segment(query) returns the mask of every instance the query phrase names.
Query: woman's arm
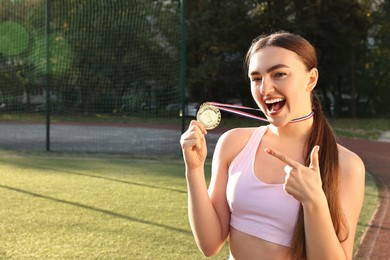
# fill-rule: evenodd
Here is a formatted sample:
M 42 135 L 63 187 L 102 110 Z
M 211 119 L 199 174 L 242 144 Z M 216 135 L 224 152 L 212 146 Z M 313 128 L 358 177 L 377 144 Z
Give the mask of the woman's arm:
M 226 159 L 227 154 L 222 152 L 226 147 L 226 133 L 221 137 L 216 147 L 213 158 L 212 175 L 209 191 L 207 186 L 204 174 L 204 163 L 206 156 L 206 144 L 204 136 L 206 132 L 200 122 L 192 121 L 188 131 L 182 135 L 181 142 L 186 168 L 186 175 L 188 191 L 188 211 L 190 224 L 194 237 L 199 248 L 205 256 L 210 256 L 216 254 L 223 245 L 226 240 L 229 233 L 230 223 L 230 214 L 226 199 L 226 190 L 228 165 Z
M 357 223 L 363 203 L 364 193 L 365 171 L 364 165 L 359 157 L 344 148 L 339 149 L 340 158 L 339 189 L 339 194 L 340 204 L 342 208 L 347 225 L 347 230 L 342 230 L 338 237 L 334 230 L 329 211 L 328 204 L 325 195 L 318 196 L 318 200 L 314 200 L 303 205 L 304 209 L 305 221 L 306 247 L 308 259 L 352 259 L 353 255 L 353 247 Z
M 365 167 L 361 159 L 355 154 L 343 147 L 339 146 L 339 150 L 341 170 L 339 178 L 339 185 L 340 189 L 339 193 L 340 203 L 348 225 L 348 239 L 341 243 L 346 253 L 347 259 L 353 259 L 353 249 L 356 231 L 357 226 L 364 199 L 365 181 Z
M 326 197 L 322 189 L 322 183 L 320 177 L 320 171 L 318 161 L 318 147 L 314 147 L 311 156 L 311 163 L 310 167 L 306 167 L 277 152 L 270 149 L 266 151 L 284 162 L 288 165 L 285 188 L 286 191 L 297 199 L 302 203 L 304 212 L 305 231 L 306 249 L 307 259 L 352 259 L 354 237 L 357 223 L 363 202 L 364 192 L 364 179 L 365 171 L 364 166 L 360 158 L 351 152 L 345 149 L 340 149 L 340 186 L 340 203 L 346 219 L 348 228 L 348 238 L 341 243 L 334 229 Z M 346 232 L 341 232 L 340 238 L 345 239 Z

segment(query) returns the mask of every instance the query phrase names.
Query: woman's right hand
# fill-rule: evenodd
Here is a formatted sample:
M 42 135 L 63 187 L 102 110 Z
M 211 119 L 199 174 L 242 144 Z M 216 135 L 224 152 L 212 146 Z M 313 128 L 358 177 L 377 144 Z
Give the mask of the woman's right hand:
M 205 135 L 207 132 L 204 126 L 199 122 L 195 120 L 192 120 L 188 129 L 185 133 L 182 134 L 180 141 L 184 159 L 187 169 L 196 169 L 201 167 L 204 168 L 204 163 L 206 159 L 207 153 L 207 148 L 206 144 Z

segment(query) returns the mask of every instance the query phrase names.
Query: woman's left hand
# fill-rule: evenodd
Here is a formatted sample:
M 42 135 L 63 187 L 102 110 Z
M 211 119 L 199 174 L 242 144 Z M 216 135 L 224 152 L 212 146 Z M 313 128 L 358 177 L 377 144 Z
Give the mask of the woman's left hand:
M 318 198 L 318 193 L 323 193 L 322 186 L 322 182 L 320 173 L 319 162 L 319 146 L 315 146 L 311 152 L 310 159 L 310 163 L 309 167 L 307 167 L 279 152 L 270 148 L 266 148 L 265 152 L 275 157 L 281 161 L 286 164 L 284 169 L 286 173 L 285 182 L 283 186 L 285 191 L 303 204 L 312 200 L 313 199 Z

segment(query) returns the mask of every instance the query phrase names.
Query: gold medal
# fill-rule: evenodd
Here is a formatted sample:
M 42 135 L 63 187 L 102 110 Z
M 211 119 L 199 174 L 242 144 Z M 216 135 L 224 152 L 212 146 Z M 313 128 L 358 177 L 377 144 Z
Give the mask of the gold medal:
M 202 104 L 199 109 L 197 113 L 197 120 L 203 124 L 207 130 L 211 130 L 217 127 L 221 121 L 221 115 L 220 110 L 216 107 L 206 102 L 207 103 Z

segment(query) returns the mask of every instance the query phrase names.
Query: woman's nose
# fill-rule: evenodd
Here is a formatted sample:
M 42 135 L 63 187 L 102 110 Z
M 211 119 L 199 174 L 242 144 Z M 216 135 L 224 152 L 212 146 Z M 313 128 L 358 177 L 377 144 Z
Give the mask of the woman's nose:
M 260 87 L 260 92 L 262 95 L 266 95 L 272 92 L 273 90 L 272 82 L 271 80 L 266 78 L 267 77 L 263 77 L 262 80 Z

